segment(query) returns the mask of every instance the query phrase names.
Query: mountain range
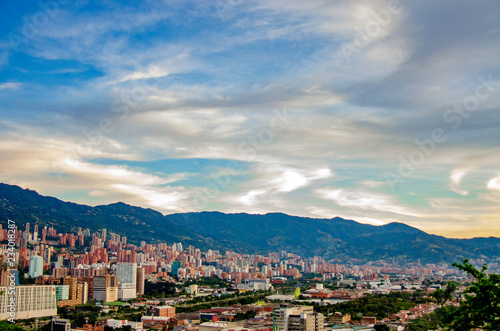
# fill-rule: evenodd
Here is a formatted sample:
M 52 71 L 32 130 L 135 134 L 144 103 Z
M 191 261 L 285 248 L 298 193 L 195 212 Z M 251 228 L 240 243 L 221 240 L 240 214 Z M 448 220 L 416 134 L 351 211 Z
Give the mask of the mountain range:
M 201 212 L 164 215 L 154 210 L 131 206 L 121 202 L 94 207 L 70 202 L 65 202 L 53 197 L 42 196 L 35 191 L 12 185 L 0 184 L 0 222 L 5 226 L 7 219 L 13 219 L 21 230 L 27 222 L 55 228 L 60 232 L 75 232 L 78 227 L 95 231 L 104 228 L 128 238 L 128 241 L 137 244 L 143 240 L 147 242 L 178 242 L 204 249 L 232 250 L 243 253 L 267 253 L 273 251 L 287 251 L 306 256 L 321 256 L 326 259 L 351 260 L 363 262 L 385 259 L 393 259 L 401 261 L 419 261 L 430 263 L 459 261 L 464 258 L 481 258 L 487 261 L 496 260 L 500 249 L 500 238 L 452 239 L 430 234 L 402 223 L 391 223 L 380 226 L 364 224 L 338 217 L 330 219 L 321 219 L 292 216 L 281 213 L 270 213 L 262 215 L 240 213 L 236 214 L 226 214 L 218 212 Z

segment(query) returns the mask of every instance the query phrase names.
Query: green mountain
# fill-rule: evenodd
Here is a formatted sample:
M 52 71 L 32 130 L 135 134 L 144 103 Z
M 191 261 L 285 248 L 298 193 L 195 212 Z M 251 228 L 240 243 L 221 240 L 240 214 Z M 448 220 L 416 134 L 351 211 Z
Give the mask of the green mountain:
M 39 224 L 40 227 L 53 227 L 60 232 L 76 232 L 79 226 L 83 229 L 88 228 L 93 231 L 105 228 L 112 232 L 125 236 L 132 242 L 137 243 L 142 240 L 150 241 L 183 242 L 189 244 L 206 246 L 212 244 L 212 240 L 186 230 L 175 224 L 160 213 L 154 210 L 131 206 L 121 202 L 112 204 L 93 207 L 64 201 L 51 197 L 42 196 L 35 191 L 14 186 L 0 183 L 0 222 L 5 225 L 8 219 L 15 220 L 18 228 L 24 230 L 24 226 L 28 221 L 33 229 L 33 224 Z
M 87 228 L 94 231 L 104 228 L 128 238 L 129 242 L 138 243 L 142 240 L 153 242 L 179 242 L 205 249 L 209 248 L 251 253 L 264 253 L 283 250 L 307 256 L 317 255 L 329 259 L 372 261 L 382 259 L 395 259 L 403 261 L 442 262 L 453 262 L 463 258 L 483 258 L 487 260 L 497 258 L 500 247 L 500 238 L 449 239 L 441 236 L 431 235 L 402 223 L 392 223 L 381 226 L 368 225 L 337 217 L 332 219 L 320 219 L 299 217 L 278 213 L 271 213 L 263 215 L 237 214 L 226 214 L 218 212 L 209 212 L 174 214 L 165 216 L 156 211 L 119 203 L 93 207 L 64 201 L 51 197 L 43 196 L 34 191 L 6 184 L 0 184 L 0 222 L 5 226 L 7 219 L 15 220 L 19 228 L 23 229 L 26 222 L 42 226 L 51 226 L 62 232 L 75 232 L 78 227 Z
M 343 260 L 354 258 L 364 261 L 393 258 L 400 260 L 415 261 L 419 259 L 423 262 L 453 262 L 465 258 L 479 258 L 494 259 L 499 256 L 500 238 L 449 239 L 441 236 L 432 235 L 402 223 L 392 223 L 381 226 L 363 224 L 337 217 L 332 219 L 317 219 L 292 216 L 280 213 L 271 213 L 263 215 L 235 214 L 227 214 L 216 212 L 203 212 L 199 213 L 174 214 L 166 216 L 176 224 L 218 240 L 223 239 L 238 243 L 242 246 L 264 251 L 277 251 L 284 250 L 305 255 L 316 255 L 331 259 L 338 258 Z

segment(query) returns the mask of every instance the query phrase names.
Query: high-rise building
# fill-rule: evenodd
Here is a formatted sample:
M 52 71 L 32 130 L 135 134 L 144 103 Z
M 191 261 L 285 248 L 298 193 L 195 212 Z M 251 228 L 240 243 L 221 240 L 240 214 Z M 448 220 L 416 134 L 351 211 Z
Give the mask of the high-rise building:
M 67 294 L 64 299 L 58 298 L 58 307 L 73 306 L 81 304 L 85 304 L 88 300 L 87 294 L 88 288 L 88 284 L 83 282 L 79 282 L 77 278 L 72 277 L 68 276 L 64 277 L 62 281 L 63 285 L 60 285 L 67 287 Z
M 43 275 L 43 258 L 40 256 L 31 256 L 30 258 L 29 267 L 29 271 L 28 273 L 31 278 L 34 278 Z
M 103 228 L 105 229 L 102 229 L 101 234 L 101 238 L 103 244 L 106 240 L 107 233 L 107 229 Z
M 117 263 L 116 268 L 116 275 L 118 276 L 119 286 L 119 299 L 123 299 L 125 300 L 135 298 L 137 297 L 136 287 L 137 275 L 137 263 Z
M 181 261 L 173 261 L 171 265 L 171 272 L 173 276 L 177 276 L 177 274 L 180 267 L 181 269 Z
M 15 319 L 29 319 L 57 315 L 56 291 L 53 285 L 20 285 L 15 287 L 15 294 L 12 296 L 9 292 L 8 287 L 0 287 L 0 320 L 8 319 L 12 317 L 10 313 L 14 308 L 15 314 Z M 15 301 L 12 303 L 10 298 L 15 298 Z M 16 307 L 11 307 L 13 304 Z
M 137 295 L 142 295 L 144 294 L 145 276 L 145 269 L 142 267 L 137 267 L 136 287 L 136 291 Z
M 93 295 L 93 299 L 104 302 L 113 302 L 118 300 L 118 276 L 107 275 L 105 276 L 97 276 L 93 277 L 93 290 L 92 288 Z

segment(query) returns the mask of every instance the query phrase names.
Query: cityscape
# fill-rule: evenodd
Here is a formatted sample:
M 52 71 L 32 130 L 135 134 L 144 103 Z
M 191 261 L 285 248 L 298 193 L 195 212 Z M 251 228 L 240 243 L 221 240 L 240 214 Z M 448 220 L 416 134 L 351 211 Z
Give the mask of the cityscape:
M 386 325 L 394 329 L 401 330 L 439 307 L 430 295 L 449 281 L 465 284 L 472 279 L 449 264 L 393 263 L 389 261 L 375 261 L 365 264 L 340 264 L 325 260 L 317 256 L 307 258 L 285 251 L 271 252 L 266 255 L 244 254 L 232 251 L 207 250 L 203 251 L 193 246 L 183 247 L 182 243 L 148 243 L 141 241 L 139 245 L 130 244 L 125 237 L 102 229 L 96 233 L 79 227 L 76 233 L 58 233 L 55 228 L 26 223 L 24 230 L 9 231 L 12 227 L 0 230 L 0 240 L 13 237 L 18 248 L 12 259 L 17 265 L 8 265 L 10 255 L 7 244 L 0 252 L 3 259 L 1 275 L 2 302 L 1 319 L 14 318 L 27 321 L 23 327 L 41 329 L 49 324 L 53 330 L 103 330 L 106 326 L 115 328 L 129 326 L 134 330 L 163 330 L 171 328 L 178 330 L 324 330 L 326 325 L 342 330 L 356 329 L 369 330 L 376 325 Z M 410 301 L 412 306 L 396 311 L 365 315 L 361 312 L 353 316 L 346 311 L 338 313 L 334 305 L 373 296 L 396 294 L 401 296 L 418 293 L 420 300 Z M 460 285 L 453 293 L 451 304 L 456 304 L 466 288 Z M 500 260 L 489 265 L 492 271 L 500 271 Z M 13 302 L 15 309 L 11 310 L 11 296 L 22 300 Z M 233 298 L 237 301 L 243 299 L 242 303 L 226 305 Z M 479 267 L 485 260 L 470 261 Z M 316 307 L 327 309 L 325 313 L 314 311 Z M 214 305 L 207 309 L 205 302 L 210 302 Z M 68 318 L 52 318 L 62 314 Z M 133 319 L 118 319 L 122 315 Z M 98 314 L 89 307 L 97 307 Z
M 0 331 L 500 331 L 500 0 L 307 0 L 1 0 L 0 5 L 0 301 Z

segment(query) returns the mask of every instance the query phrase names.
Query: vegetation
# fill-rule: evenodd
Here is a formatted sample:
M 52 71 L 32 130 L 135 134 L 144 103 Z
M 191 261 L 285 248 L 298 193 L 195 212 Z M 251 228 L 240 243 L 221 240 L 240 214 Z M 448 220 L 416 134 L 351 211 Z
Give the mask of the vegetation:
M 448 301 L 452 299 L 452 295 L 458 287 L 458 284 L 453 282 L 448 282 L 446 289 L 443 291 L 442 289 L 438 289 L 432 293 L 431 294 L 431 295 L 435 300 L 438 305 L 441 305 Z
M 180 313 L 185 312 L 194 312 L 203 309 L 208 309 L 214 306 L 215 302 L 226 305 L 233 305 L 237 304 L 246 305 L 262 300 L 270 293 L 266 291 L 259 291 L 254 293 L 248 294 L 236 294 L 226 295 L 222 297 L 203 297 L 207 300 L 211 300 L 212 301 L 201 303 L 196 303 L 188 306 L 187 303 L 183 306 L 176 306 L 176 312 Z M 198 301 L 196 300 L 190 300 L 193 301 Z
M 172 282 L 151 282 L 146 280 L 145 283 L 144 294 L 143 296 L 147 298 L 160 298 L 172 296 L 176 295 L 176 284 Z
M 481 329 L 489 331 L 496 330 L 500 330 L 500 274 L 486 274 L 487 268 L 485 264 L 481 269 L 477 269 L 466 259 L 459 263 L 453 263 L 454 266 L 470 275 L 475 279 L 468 288 L 464 291 L 464 299 L 458 307 L 452 306 L 445 306 L 436 312 L 440 317 L 440 324 L 448 330 L 468 330 Z
M 5 320 L 4 321 L 0 321 L 0 330 L 5 331 L 23 331 L 26 330 L 19 326 L 14 323 L 9 322 Z
M 205 286 L 216 287 L 225 288 L 231 285 L 227 282 L 217 277 L 213 276 L 211 277 L 203 277 L 196 279 L 191 279 L 179 285 L 182 286 L 188 286 L 192 285 Z
M 416 304 L 416 300 L 422 298 L 419 296 L 412 296 L 406 292 L 393 292 L 387 295 L 377 294 L 379 295 L 367 295 L 361 298 L 347 302 L 335 304 L 334 307 L 335 311 L 352 314 L 350 316 L 355 316 L 360 313 L 364 316 L 374 316 L 380 319 L 388 317 L 388 315 L 397 313 L 401 310 L 406 310 L 415 306 Z M 314 309 L 325 314 L 327 311 L 332 309 L 331 305 L 323 306 L 318 306 Z
M 256 312 L 252 310 L 248 310 L 250 311 L 243 312 L 239 312 L 236 314 L 234 319 L 237 321 L 242 320 L 247 320 L 255 317 L 256 316 Z

